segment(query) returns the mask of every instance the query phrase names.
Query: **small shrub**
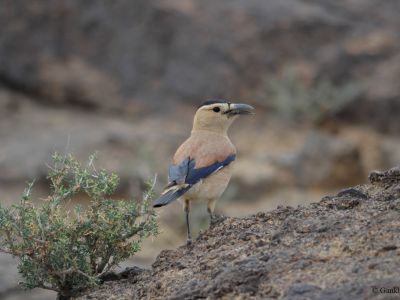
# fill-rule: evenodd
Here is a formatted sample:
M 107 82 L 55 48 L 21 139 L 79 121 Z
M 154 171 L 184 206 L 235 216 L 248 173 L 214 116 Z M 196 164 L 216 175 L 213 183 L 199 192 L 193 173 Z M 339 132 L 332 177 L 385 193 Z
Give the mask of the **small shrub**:
M 93 163 L 95 157 L 91 156 L 87 165 L 83 166 L 70 155 L 64 157 L 57 154 L 53 156 L 54 165 L 50 169 L 48 177 L 51 187 L 51 194 L 37 207 L 31 200 L 32 183 L 28 186 L 19 204 L 8 207 L 0 207 L 0 251 L 14 255 L 19 259 L 19 270 L 24 280 L 23 285 L 27 288 L 34 288 L 38 287 L 58 291 L 60 296 L 68 297 L 99 283 L 102 276 L 112 268 L 138 251 L 142 240 L 148 236 L 157 234 L 156 216 L 151 208 L 150 202 L 152 187 L 146 191 L 143 202 L 115 200 L 108 198 L 114 193 L 119 181 L 118 176 L 102 170 L 97 171 Z M 64 204 L 79 193 L 84 193 L 91 199 L 87 209 L 78 205 L 69 211 Z
M 263 94 L 262 98 L 264 99 L 261 104 L 268 107 L 278 114 L 281 118 L 292 121 L 307 121 L 316 124 L 318 124 L 333 116 L 359 97 L 361 93 L 361 88 L 359 84 L 355 83 L 350 83 L 338 86 L 333 84 L 329 79 L 319 79 L 311 85 L 306 84 L 293 72 L 288 70 L 280 76 L 269 76 L 265 78 Z

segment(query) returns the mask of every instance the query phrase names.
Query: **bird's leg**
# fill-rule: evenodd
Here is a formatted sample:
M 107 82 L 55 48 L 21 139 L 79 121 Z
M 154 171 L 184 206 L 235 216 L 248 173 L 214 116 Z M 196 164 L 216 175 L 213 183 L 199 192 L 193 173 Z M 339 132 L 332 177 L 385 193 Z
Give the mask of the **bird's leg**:
M 214 222 L 215 218 L 214 212 L 209 208 L 211 207 L 207 207 L 207 211 L 210 216 L 210 224 L 211 226 Z
M 224 217 L 222 216 L 216 215 L 214 212 L 215 205 L 216 203 L 216 199 L 209 199 L 208 201 L 207 210 L 210 216 L 210 226 L 212 226 L 216 224 L 220 221 L 224 220 Z
M 185 200 L 184 203 L 184 209 L 186 216 L 187 234 L 187 244 L 190 245 L 192 241 L 191 238 L 190 224 L 189 219 L 190 204 L 188 200 Z
M 187 233 L 187 241 L 189 245 L 191 242 L 191 233 L 190 229 L 189 214 L 189 208 L 187 208 L 189 207 L 185 208 L 186 217 Z

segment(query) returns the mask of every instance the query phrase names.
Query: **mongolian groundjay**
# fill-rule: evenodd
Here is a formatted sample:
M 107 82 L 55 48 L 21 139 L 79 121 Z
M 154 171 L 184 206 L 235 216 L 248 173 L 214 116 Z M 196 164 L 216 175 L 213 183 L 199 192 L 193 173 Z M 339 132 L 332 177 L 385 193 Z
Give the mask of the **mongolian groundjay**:
M 252 114 L 253 107 L 246 104 L 238 104 L 232 103 L 222 100 L 209 100 L 200 105 L 194 117 L 193 126 L 190 137 L 179 147 L 174 156 L 170 167 L 168 176 L 169 182 L 161 196 L 153 203 L 153 207 L 160 207 L 168 204 L 177 199 L 182 201 L 186 217 L 188 239 L 188 243 L 192 242 L 189 223 L 189 218 L 190 202 L 200 200 L 207 201 L 211 224 L 215 221 L 214 209 L 216 202 L 220 197 L 226 188 L 230 180 L 232 172 L 232 163 L 236 158 L 236 151 L 235 147 L 230 140 L 227 134 L 227 130 L 236 118 L 240 115 Z

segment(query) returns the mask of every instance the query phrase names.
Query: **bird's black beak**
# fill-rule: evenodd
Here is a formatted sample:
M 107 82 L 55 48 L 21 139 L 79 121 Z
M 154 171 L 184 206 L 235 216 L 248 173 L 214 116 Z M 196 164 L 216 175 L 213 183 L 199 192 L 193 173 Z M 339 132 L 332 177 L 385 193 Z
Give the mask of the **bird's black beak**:
M 229 105 L 229 109 L 223 113 L 226 114 L 229 116 L 241 115 L 245 115 L 254 114 L 253 109 L 254 111 L 254 107 L 251 106 L 246 104 L 240 103 L 232 103 L 230 104 Z

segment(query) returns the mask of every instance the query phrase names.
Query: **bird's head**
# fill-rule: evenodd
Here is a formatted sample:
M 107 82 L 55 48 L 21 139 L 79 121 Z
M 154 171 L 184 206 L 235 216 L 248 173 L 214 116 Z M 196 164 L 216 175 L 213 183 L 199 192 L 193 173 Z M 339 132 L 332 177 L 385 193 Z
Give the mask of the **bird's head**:
M 227 101 L 223 100 L 210 100 L 201 104 L 196 112 L 194 119 L 193 127 L 193 131 L 200 130 L 204 130 L 216 132 L 225 134 L 230 126 L 237 117 L 241 115 L 246 115 L 253 114 L 254 108 L 250 105 L 239 103 L 231 103 Z

